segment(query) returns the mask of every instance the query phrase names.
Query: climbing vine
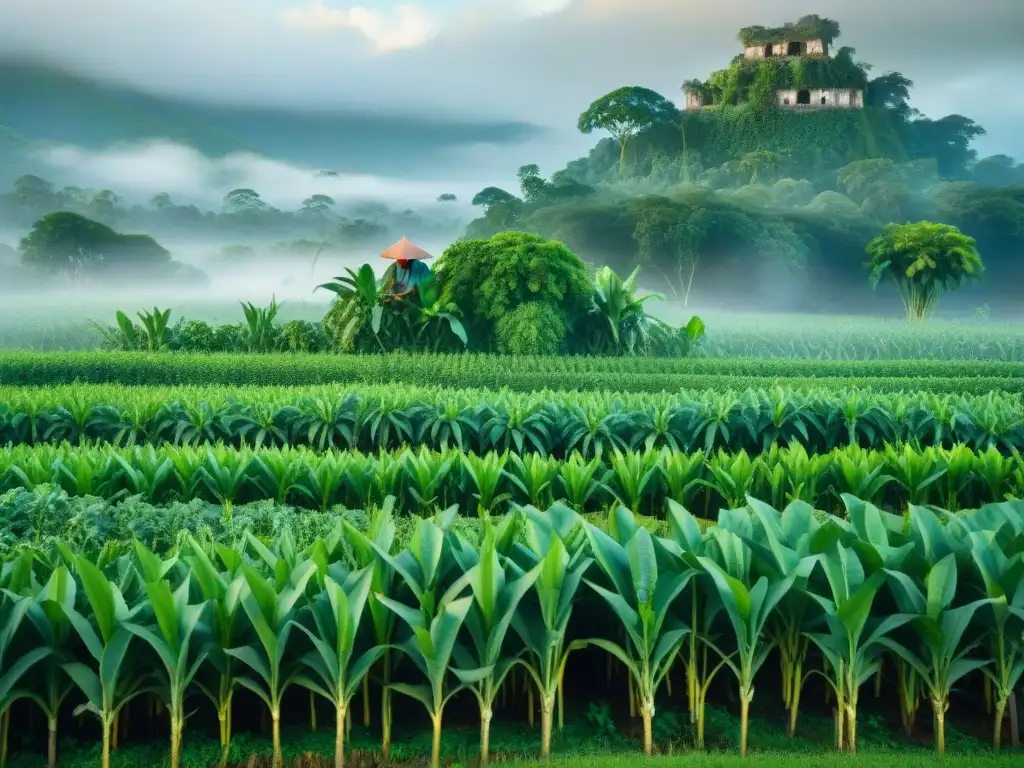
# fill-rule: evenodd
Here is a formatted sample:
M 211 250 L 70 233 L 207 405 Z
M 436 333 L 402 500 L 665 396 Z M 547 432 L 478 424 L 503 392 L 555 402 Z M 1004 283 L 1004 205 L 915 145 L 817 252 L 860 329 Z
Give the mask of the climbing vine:
M 764 104 L 773 102 L 775 90 L 810 88 L 852 88 L 867 89 L 868 77 L 865 68 L 854 60 L 854 51 L 850 48 L 842 48 L 831 58 L 786 57 L 777 59 L 749 60 L 738 57 L 726 68 L 712 73 L 706 83 L 696 80 L 687 81 L 684 88 L 701 92 L 704 105 L 737 105 L 747 103 Z
M 688 111 L 683 116 L 683 126 L 690 150 L 699 152 L 705 167 L 717 166 L 758 150 L 803 153 L 816 164 L 836 166 L 866 158 L 882 156 L 900 159 L 907 156 L 900 129 L 902 125 L 888 110 L 869 108 L 862 110 L 821 110 L 801 113 L 765 107 L 755 102 L 738 106 L 724 105 L 699 111 Z
M 741 29 L 739 33 L 739 39 L 747 46 L 764 45 L 781 41 L 802 42 L 814 39 L 821 39 L 826 45 L 830 45 L 840 34 L 840 27 L 838 22 L 816 15 L 808 15 L 801 18 L 796 23 L 787 23 L 779 27 L 752 26 Z

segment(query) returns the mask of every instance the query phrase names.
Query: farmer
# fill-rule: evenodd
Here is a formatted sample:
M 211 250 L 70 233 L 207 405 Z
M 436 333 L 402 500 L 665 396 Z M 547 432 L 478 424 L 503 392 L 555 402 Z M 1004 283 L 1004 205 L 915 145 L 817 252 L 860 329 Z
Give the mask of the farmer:
M 430 270 L 424 262 L 432 256 L 404 238 L 380 254 L 382 258 L 395 261 L 395 265 L 387 270 L 385 277 L 385 285 L 392 298 L 400 300 L 414 292 L 417 288 L 430 274 Z

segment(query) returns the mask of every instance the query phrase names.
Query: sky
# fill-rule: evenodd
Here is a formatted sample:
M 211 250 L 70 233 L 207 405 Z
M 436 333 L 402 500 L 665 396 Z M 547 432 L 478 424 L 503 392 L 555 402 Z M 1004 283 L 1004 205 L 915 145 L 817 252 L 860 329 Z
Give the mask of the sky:
M 523 162 L 538 162 L 547 174 L 586 151 L 595 141 L 574 131 L 577 117 L 596 96 L 623 85 L 646 85 L 679 102 L 681 82 L 725 66 L 740 49 L 736 36 L 740 26 L 775 25 L 811 12 L 839 20 L 843 33 L 838 43 L 855 47 L 861 60 L 874 64 L 874 74 L 898 69 L 916 82 L 913 104 L 932 117 L 958 112 L 976 120 L 990 132 L 977 146 L 984 155 L 1002 151 L 1024 159 L 1024 98 L 1019 85 L 1024 77 L 1024 0 L 662 0 L 363 0 L 361 5 L 344 0 L 189 0 L 0 0 L 0 51 L 41 57 L 91 75 L 117 79 L 148 90 L 223 103 L 308 108 L 346 107 L 381 114 L 526 121 L 550 130 L 530 145 L 500 149 L 465 146 L 461 162 L 480 162 L 495 172 L 505 164 L 508 178 Z

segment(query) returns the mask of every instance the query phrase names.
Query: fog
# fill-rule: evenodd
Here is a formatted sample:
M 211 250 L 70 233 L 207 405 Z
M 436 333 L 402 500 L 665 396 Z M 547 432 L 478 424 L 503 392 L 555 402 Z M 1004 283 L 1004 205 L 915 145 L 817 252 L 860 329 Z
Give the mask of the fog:
M 92 151 L 73 145 L 48 146 L 33 153 L 34 171 L 59 189 L 113 190 L 130 221 L 109 222 L 117 231 L 152 235 L 174 260 L 203 270 L 210 282 L 164 287 L 149 281 L 112 288 L 72 286 L 58 277 L 38 286 L 41 290 L 9 293 L 0 285 L 7 311 L 69 303 L 86 307 L 137 307 L 192 302 L 214 305 L 238 301 L 269 302 L 272 296 L 284 301 L 326 303 L 334 295 L 314 287 L 369 262 L 379 274 L 388 264 L 378 253 L 403 235 L 436 257 L 462 234 L 467 223 L 480 212 L 468 203 L 488 180 L 460 178 L 414 179 L 362 174 L 301 166 L 249 153 L 237 153 L 218 158 L 207 157 L 193 148 L 167 141 L 148 141 Z M 335 200 L 329 215 L 319 222 L 297 220 L 270 233 L 235 228 L 212 233 L 145 219 L 153 216 L 152 197 L 166 192 L 175 206 L 194 206 L 204 213 L 223 211 L 225 193 L 239 188 L 256 190 L 265 204 L 281 211 L 297 211 L 311 195 L 326 195 Z M 317 250 L 315 241 L 328 240 L 340 217 L 381 221 L 387 231 L 356 246 L 333 245 Z M 29 231 L 29 226 L 14 227 L 0 220 L 0 263 L 16 264 L 18 257 L 12 250 Z M 424 224 L 415 231 L 400 230 L 403 215 L 410 212 Z M 440 194 L 455 194 L 456 202 L 437 202 Z M 287 248 L 296 241 L 303 241 L 304 249 Z
M 335 169 L 303 167 L 249 153 L 235 153 L 219 158 L 209 158 L 193 148 L 169 141 L 156 140 L 131 144 L 119 144 L 96 152 L 71 145 L 47 147 L 34 153 L 43 177 L 62 179 L 65 184 L 95 189 L 111 189 L 131 203 L 147 203 L 156 193 L 167 192 L 179 204 L 193 204 L 205 209 L 220 210 L 224 195 L 234 188 L 249 188 L 258 191 L 265 202 L 280 209 L 295 210 L 312 194 L 327 194 L 341 205 L 375 200 L 396 209 L 432 206 L 441 193 L 451 193 L 466 201 L 485 184 L 486 179 L 443 176 L 429 180 L 350 174 Z M 318 176 L 317 171 L 333 170 L 338 176 Z

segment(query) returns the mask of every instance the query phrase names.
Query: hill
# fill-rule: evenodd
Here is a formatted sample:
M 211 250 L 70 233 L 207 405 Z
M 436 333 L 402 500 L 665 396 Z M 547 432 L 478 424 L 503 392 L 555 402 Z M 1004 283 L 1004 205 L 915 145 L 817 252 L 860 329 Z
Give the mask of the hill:
M 976 239 L 985 259 L 985 287 L 961 292 L 957 300 L 973 303 L 1014 297 L 1024 277 L 1024 166 L 1005 154 L 979 159 L 971 144 L 985 129 L 957 113 L 934 120 L 909 107 L 913 81 L 896 71 L 870 77 L 870 66 L 857 60 L 853 47 L 830 48 L 840 32 L 838 23 L 816 15 L 777 28 L 749 27 L 739 31 L 739 54 L 705 81 L 692 79 L 682 83 L 684 110 L 663 95 L 638 85 L 618 88 L 598 98 L 579 116 L 578 129 L 608 133 L 588 154 L 545 178 L 535 164 L 519 168 L 519 194 L 488 186 L 473 198 L 485 214 L 470 224 L 468 234 L 481 238 L 507 229 L 521 229 L 561 240 L 574 250 L 626 273 L 641 265 L 646 285 L 681 300 L 740 307 L 753 302 L 764 309 L 849 311 L 851 302 L 861 310 L 892 298 L 870 289 L 864 267 L 864 245 L 888 223 L 930 220 L 954 225 Z

